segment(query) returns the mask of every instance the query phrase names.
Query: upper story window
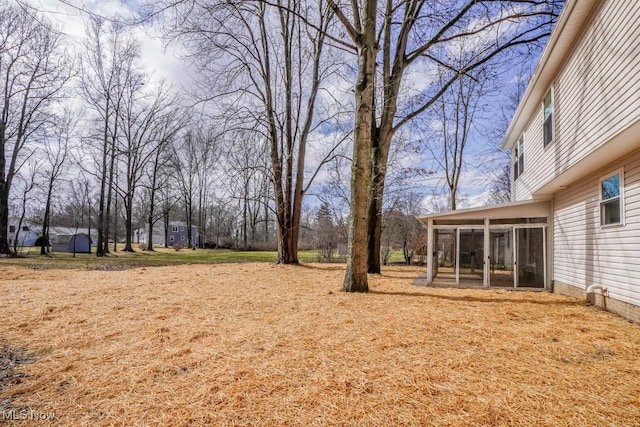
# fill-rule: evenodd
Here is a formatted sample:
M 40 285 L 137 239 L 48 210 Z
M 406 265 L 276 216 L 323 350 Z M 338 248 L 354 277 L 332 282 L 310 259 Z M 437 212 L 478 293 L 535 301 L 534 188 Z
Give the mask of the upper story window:
M 623 170 L 619 170 L 614 174 L 603 177 L 600 181 L 600 222 L 602 226 L 611 225 L 620 225 L 624 223 L 623 206 L 623 191 L 624 187 L 623 178 Z
M 172 226 L 172 232 L 177 232 L 178 230 L 178 226 Z
M 543 102 L 544 120 L 544 145 L 545 147 L 553 141 L 553 112 L 554 108 L 553 103 L 553 93 L 551 88 L 545 97 Z
M 514 161 L 513 165 L 514 181 L 518 179 L 518 177 L 524 173 L 524 135 L 522 135 L 518 141 L 518 143 L 514 151 Z
M 184 231 L 185 229 L 184 225 L 183 227 L 182 225 L 180 228 L 180 231 Z

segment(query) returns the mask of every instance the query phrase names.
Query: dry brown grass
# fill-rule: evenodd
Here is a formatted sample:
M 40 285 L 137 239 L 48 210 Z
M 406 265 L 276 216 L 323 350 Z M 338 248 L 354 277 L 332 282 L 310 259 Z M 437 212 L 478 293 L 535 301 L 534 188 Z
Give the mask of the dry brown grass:
M 14 408 L 30 408 L 41 413 L 56 413 L 56 425 L 364 425 L 553 425 L 638 425 L 640 418 L 640 328 L 620 318 L 570 298 L 545 293 L 421 288 L 411 284 L 421 270 L 414 268 L 386 268 L 382 277 L 371 277 L 373 291 L 365 295 L 341 293 L 342 266 L 327 265 L 289 267 L 264 264 L 229 265 L 193 265 L 117 271 L 35 271 L 12 267 L 3 269 L 0 279 L 1 324 L 0 340 L 36 355 L 38 360 L 16 368 L 27 374 L 22 383 L 0 391 L 0 402 L 9 397 Z

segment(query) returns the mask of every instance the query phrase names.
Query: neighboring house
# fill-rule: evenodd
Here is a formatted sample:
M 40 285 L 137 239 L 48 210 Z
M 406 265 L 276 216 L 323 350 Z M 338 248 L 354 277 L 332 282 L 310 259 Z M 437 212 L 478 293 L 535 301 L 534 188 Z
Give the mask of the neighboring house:
M 589 294 L 595 303 L 640 323 L 640 42 L 640 9 L 637 2 L 622 0 L 568 0 L 526 91 L 503 140 L 503 148 L 513 151 L 512 204 L 431 215 L 421 219 L 429 226 L 427 282 L 476 280 L 478 285 L 541 288 L 579 297 Z
M 179 244 L 187 248 L 188 242 L 188 238 L 186 222 L 170 221 L 167 236 L 167 246 L 171 246 Z M 153 245 L 165 245 L 164 230 L 164 226 L 161 222 L 157 222 L 153 228 Z M 146 244 L 148 241 L 148 227 L 141 227 L 141 228 L 134 230 L 133 240 L 138 243 Z M 198 227 L 192 225 L 192 246 L 198 246 L 199 242 L 199 238 Z
M 168 231 L 167 242 L 168 246 L 172 246 L 176 244 L 179 244 L 186 247 L 188 244 L 188 232 L 187 228 L 186 223 L 182 222 L 170 222 Z M 199 242 L 199 237 L 198 228 L 192 224 L 191 229 L 192 246 L 198 246 Z
M 20 222 L 18 218 L 9 218 L 8 225 L 8 242 L 12 248 L 17 235 L 18 242 L 17 246 L 34 246 L 40 243 L 38 240 L 40 236 L 41 227 L 24 220 L 20 225 L 20 231 L 18 228 Z
M 165 246 L 165 241 L 164 226 L 161 220 L 154 224 L 153 228 L 153 232 L 152 239 L 153 245 Z M 146 245 L 148 242 L 148 226 L 138 228 L 133 231 L 133 242 Z

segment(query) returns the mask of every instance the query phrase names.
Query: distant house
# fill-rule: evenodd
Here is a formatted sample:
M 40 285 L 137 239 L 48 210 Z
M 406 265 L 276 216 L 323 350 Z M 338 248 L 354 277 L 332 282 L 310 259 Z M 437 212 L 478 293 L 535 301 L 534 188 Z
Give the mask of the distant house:
M 539 288 L 583 298 L 588 295 L 596 304 L 640 323 L 640 59 L 638 2 L 623 0 L 568 0 L 504 138 L 502 146 L 512 152 L 512 202 L 504 205 L 442 213 L 421 218 L 428 228 L 427 282 L 472 280 L 485 287 Z
M 20 222 L 18 218 L 9 218 L 8 225 L 8 241 L 10 246 L 13 246 L 17 235 L 18 242 L 16 246 L 35 246 L 41 243 L 39 242 L 41 227 L 28 221 L 24 221 Z
M 164 225 L 159 221 L 154 225 L 153 230 L 152 241 L 154 245 L 159 245 L 164 246 L 166 238 L 164 231 Z M 133 231 L 132 241 L 136 243 L 147 245 L 148 241 L 148 226 L 138 228 Z
M 182 245 L 186 247 L 188 244 L 188 240 L 187 227 L 185 222 L 174 221 L 170 221 L 166 239 L 167 246 L 172 246 L 176 244 Z M 153 245 L 165 245 L 164 226 L 160 221 L 153 226 Z M 134 231 L 133 241 L 143 244 L 147 244 L 148 240 L 148 227 L 142 227 L 135 230 Z M 192 234 L 192 246 L 199 246 L 199 236 L 198 227 L 194 225 L 191 226 Z
M 169 228 L 167 238 L 167 245 L 172 246 L 178 244 L 182 245 L 186 247 L 188 244 L 188 233 L 186 223 L 182 222 L 169 222 Z M 191 225 L 191 242 L 192 246 L 199 246 L 199 238 L 198 227 Z

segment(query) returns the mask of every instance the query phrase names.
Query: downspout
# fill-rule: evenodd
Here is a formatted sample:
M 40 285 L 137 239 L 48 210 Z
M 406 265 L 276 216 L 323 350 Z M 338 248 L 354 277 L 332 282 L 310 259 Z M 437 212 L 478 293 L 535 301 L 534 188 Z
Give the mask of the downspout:
M 595 301 L 591 300 L 590 295 L 593 294 L 595 295 L 595 290 L 600 290 L 602 296 L 604 297 L 608 295 L 608 291 L 607 288 L 600 284 L 593 284 L 589 286 L 588 286 L 586 290 L 586 298 L 588 302 L 594 303 Z

